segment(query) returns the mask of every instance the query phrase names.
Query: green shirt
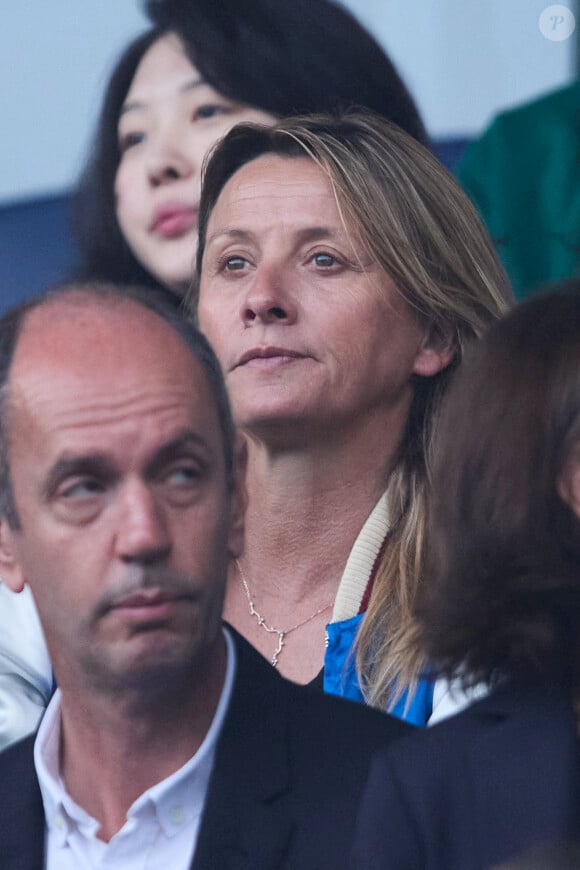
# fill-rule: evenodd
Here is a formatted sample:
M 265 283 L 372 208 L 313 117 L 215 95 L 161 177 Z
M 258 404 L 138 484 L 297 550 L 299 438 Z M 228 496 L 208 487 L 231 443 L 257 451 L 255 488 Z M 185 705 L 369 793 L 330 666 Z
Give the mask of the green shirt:
M 530 295 L 547 282 L 580 275 L 580 81 L 515 109 L 499 114 L 480 139 L 468 147 L 458 168 L 458 179 L 477 207 L 495 243 L 518 298 Z

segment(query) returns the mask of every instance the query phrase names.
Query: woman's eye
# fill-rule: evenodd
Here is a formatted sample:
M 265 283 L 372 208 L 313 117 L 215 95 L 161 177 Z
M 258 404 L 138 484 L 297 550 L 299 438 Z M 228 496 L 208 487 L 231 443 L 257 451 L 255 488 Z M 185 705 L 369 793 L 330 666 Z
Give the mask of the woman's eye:
M 236 271 L 241 271 L 249 265 L 248 260 L 243 257 L 239 256 L 232 256 L 226 258 L 223 263 L 223 267 L 225 271 L 231 272 Z
M 337 258 L 333 255 L 327 252 L 319 252 L 314 255 L 312 259 L 315 265 L 320 268 L 326 269 L 331 268 L 340 264 Z
M 132 132 L 128 133 L 121 137 L 119 145 L 121 153 L 123 153 L 129 149 L 141 143 L 145 138 L 145 134 L 141 132 Z
M 136 145 L 140 144 L 145 139 L 145 134 L 141 132 L 130 132 L 120 137 L 119 146 L 120 153 L 123 154 L 128 150 Z
M 194 120 L 207 119 L 223 114 L 227 114 L 228 110 L 226 106 L 217 104 L 207 104 L 198 107 L 195 111 L 193 117 Z

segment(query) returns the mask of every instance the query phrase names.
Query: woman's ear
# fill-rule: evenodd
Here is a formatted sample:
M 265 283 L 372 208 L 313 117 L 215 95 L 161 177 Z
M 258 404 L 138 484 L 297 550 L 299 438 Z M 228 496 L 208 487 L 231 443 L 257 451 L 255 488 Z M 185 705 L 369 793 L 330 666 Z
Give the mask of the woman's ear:
M 435 375 L 442 371 L 454 360 L 457 350 L 455 334 L 451 326 L 445 325 L 441 326 L 432 323 L 427 328 L 414 362 L 413 373 L 421 376 L 430 377 Z
M 14 531 L 9 525 L 5 517 L 0 520 L 0 577 L 7 587 L 16 592 L 21 592 L 26 584 L 26 580 L 20 566 L 15 550 Z

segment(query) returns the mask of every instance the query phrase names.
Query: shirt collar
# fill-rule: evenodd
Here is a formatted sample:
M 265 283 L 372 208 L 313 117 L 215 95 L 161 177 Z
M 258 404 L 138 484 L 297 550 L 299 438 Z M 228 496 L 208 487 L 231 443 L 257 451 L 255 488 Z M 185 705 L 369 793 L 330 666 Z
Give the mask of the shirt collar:
M 381 497 L 363 526 L 354 544 L 346 564 L 341 580 L 334 605 L 331 622 L 335 622 L 351 618 L 358 613 L 377 558 L 390 527 L 388 508 L 387 491 Z
M 181 768 L 143 793 L 128 810 L 127 819 L 154 813 L 166 835 L 171 836 L 201 813 L 210 778 L 217 743 L 230 702 L 236 670 L 236 651 L 231 635 L 224 626 L 227 655 L 225 679 L 216 710 L 209 729 L 199 749 Z M 38 731 L 34 747 L 34 763 L 41 791 L 47 827 L 57 843 L 63 846 L 72 829 L 76 827 L 89 837 L 96 835 L 100 824 L 76 803 L 67 792 L 60 771 L 61 693 L 58 689 L 49 704 Z

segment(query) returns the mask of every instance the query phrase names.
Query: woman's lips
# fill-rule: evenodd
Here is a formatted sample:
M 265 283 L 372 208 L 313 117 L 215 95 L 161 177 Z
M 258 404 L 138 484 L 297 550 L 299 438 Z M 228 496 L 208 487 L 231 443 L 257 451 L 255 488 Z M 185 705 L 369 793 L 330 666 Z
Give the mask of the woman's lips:
M 268 369 L 273 368 L 293 362 L 297 360 L 304 359 L 304 354 L 289 349 L 270 346 L 264 346 L 251 349 L 242 355 L 235 366 L 235 368 L 242 367 L 254 367 Z
M 180 237 L 190 230 L 197 222 L 198 211 L 196 207 L 176 204 L 167 204 L 158 208 L 155 212 L 151 227 L 151 231 L 162 238 L 170 239 Z

